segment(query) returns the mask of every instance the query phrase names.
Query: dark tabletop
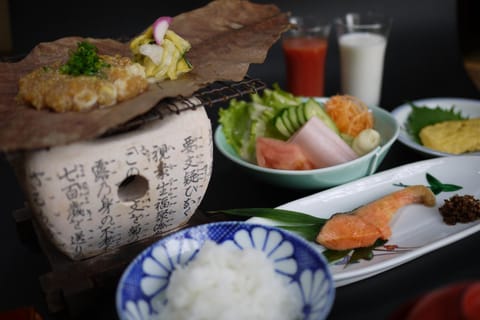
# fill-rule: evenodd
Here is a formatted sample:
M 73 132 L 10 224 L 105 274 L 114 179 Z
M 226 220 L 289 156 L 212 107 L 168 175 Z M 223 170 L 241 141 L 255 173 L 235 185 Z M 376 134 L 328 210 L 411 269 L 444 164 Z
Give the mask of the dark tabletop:
M 457 4 L 455 0 L 436 1 L 428 0 L 385 1 L 379 0 L 353 1 L 313 1 L 272 1 L 285 10 L 300 14 L 314 11 L 328 20 L 347 11 L 374 9 L 393 16 L 394 22 L 386 53 L 384 80 L 381 106 L 390 111 L 407 101 L 424 98 L 439 97 L 458 97 L 478 99 L 479 95 L 463 68 L 462 52 L 459 37 Z M 480 279 L 480 258 L 476 250 L 480 242 L 480 234 L 477 233 L 419 258 L 370 278 L 337 289 L 335 303 L 328 319 L 385 319 L 401 306 L 418 295 L 460 280 Z M 0 311 L 26 306 L 34 306 L 47 319 L 57 319 L 48 314 L 38 277 L 49 271 L 49 265 L 35 241 L 22 242 L 17 231 L 17 226 L 12 216 L 13 211 L 24 206 L 24 198 L 11 168 L 3 156 L 0 163 L 0 183 L 2 198 L 0 221 L 0 240 L 3 250 L 0 266 L 0 286 L 2 290 L 0 302 Z M 130 13 L 126 8 L 117 8 L 118 13 L 115 19 L 105 14 L 105 20 L 97 18 L 82 27 L 77 25 L 82 20 L 79 16 L 65 17 L 66 12 L 52 6 L 37 4 L 32 8 L 32 2 L 11 1 L 12 23 L 15 53 L 27 52 L 39 41 L 51 40 L 66 35 L 75 34 L 93 36 L 120 36 L 128 33 L 129 28 L 142 29 L 144 20 L 149 21 L 160 15 L 174 15 L 201 5 L 202 1 L 176 1 L 184 4 L 158 5 L 160 14 L 148 10 L 148 5 L 136 8 L 137 19 L 116 27 L 103 28 L 103 23 L 110 26 L 128 17 Z M 212 177 L 208 189 L 200 206 L 201 211 L 243 207 L 274 207 L 316 192 L 273 187 L 254 180 L 225 158 L 215 148 Z M 252 66 L 249 72 L 250 76 L 259 78 L 269 85 L 275 82 L 284 85 L 283 59 L 280 48 L 277 43 L 271 50 L 264 64 Z M 396 141 L 379 169 L 381 171 L 427 158 Z M 338 51 L 332 34 L 327 58 L 326 95 L 331 95 L 339 92 Z M 113 296 L 106 296 L 98 302 L 96 312 L 90 318 L 114 319 Z M 85 1 L 83 7 L 78 4 L 79 15 L 90 12 L 97 5 L 92 1 Z M 217 114 L 221 104 L 207 109 L 214 129 L 217 124 Z M 46 15 L 53 15 L 52 10 L 58 13 L 57 20 L 44 19 Z M 26 13 L 22 8 L 29 8 Z

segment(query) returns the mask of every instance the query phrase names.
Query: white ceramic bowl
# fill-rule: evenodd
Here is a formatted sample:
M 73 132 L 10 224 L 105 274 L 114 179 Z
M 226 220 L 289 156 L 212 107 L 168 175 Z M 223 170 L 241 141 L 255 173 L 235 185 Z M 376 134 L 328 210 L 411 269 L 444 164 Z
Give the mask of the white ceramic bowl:
M 169 284 L 169 277 L 178 265 L 184 265 L 195 259 L 196 254 L 207 240 L 211 240 L 220 245 L 234 245 L 242 250 L 246 248 L 255 248 L 263 251 L 272 262 L 278 275 L 284 277 L 285 283 L 295 286 L 292 294 L 297 294 L 302 302 L 303 319 L 319 320 L 327 317 L 333 304 L 335 295 L 335 288 L 328 264 L 322 254 L 304 239 L 294 234 L 278 228 L 259 224 L 235 221 L 229 221 L 205 224 L 185 229 L 166 237 L 152 245 L 136 257 L 125 270 L 118 285 L 116 296 L 116 302 L 117 312 L 121 320 L 144 319 L 155 319 L 155 316 L 166 303 L 165 293 Z
M 222 131 L 222 126 L 217 126 L 214 136 L 215 145 L 223 155 L 244 169 L 255 177 L 270 184 L 278 186 L 299 189 L 322 189 L 339 185 L 373 174 L 381 163 L 399 134 L 399 125 L 393 116 L 387 111 L 378 107 L 370 106 L 375 119 L 374 127 L 380 134 L 382 138 L 381 145 L 369 153 L 354 160 L 339 165 L 323 168 L 311 170 L 282 170 L 265 168 L 241 159 L 231 146 L 227 143 Z

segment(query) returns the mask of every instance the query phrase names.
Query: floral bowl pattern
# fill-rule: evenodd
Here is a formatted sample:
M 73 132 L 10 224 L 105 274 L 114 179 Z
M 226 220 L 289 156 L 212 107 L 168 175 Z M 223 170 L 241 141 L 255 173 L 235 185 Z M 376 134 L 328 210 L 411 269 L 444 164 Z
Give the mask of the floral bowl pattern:
M 221 245 L 234 246 L 241 249 L 248 248 L 254 248 L 262 250 L 273 263 L 277 274 L 285 278 L 286 282 L 293 286 L 293 292 L 301 297 L 302 305 L 303 319 L 325 319 L 329 313 L 334 301 L 335 293 L 334 283 L 327 262 L 319 252 L 305 240 L 294 234 L 275 227 L 245 222 L 228 221 L 205 224 L 182 230 L 162 239 L 146 249 L 133 260 L 123 273 L 118 286 L 116 296 L 116 307 L 120 320 L 134 320 L 154 319 L 166 302 L 165 294 L 169 283 L 170 274 L 175 270 L 176 266 L 183 265 L 194 259 L 197 252 L 208 239 Z

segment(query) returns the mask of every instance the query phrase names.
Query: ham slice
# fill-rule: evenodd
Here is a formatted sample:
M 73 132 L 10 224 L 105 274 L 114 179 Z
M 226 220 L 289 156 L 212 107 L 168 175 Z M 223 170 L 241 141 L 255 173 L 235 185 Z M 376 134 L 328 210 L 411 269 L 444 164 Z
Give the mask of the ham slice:
M 350 161 L 358 157 L 356 153 L 334 132 L 324 124 L 321 120 L 316 117 L 313 117 L 302 126 L 288 141 L 289 143 L 299 145 L 304 152 L 307 158 L 311 160 L 316 168 L 328 167 Z

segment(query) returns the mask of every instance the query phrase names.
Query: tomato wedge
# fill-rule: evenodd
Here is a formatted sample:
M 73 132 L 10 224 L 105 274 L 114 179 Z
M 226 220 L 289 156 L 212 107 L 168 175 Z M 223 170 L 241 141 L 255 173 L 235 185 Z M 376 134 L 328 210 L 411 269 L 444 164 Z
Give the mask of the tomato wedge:
M 306 156 L 300 146 L 280 140 L 271 138 L 259 137 L 256 141 L 256 154 L 257 164 L 260 166 L 274 169 L 295 170 L 307 170 L 314 169 L 314 165 Z

